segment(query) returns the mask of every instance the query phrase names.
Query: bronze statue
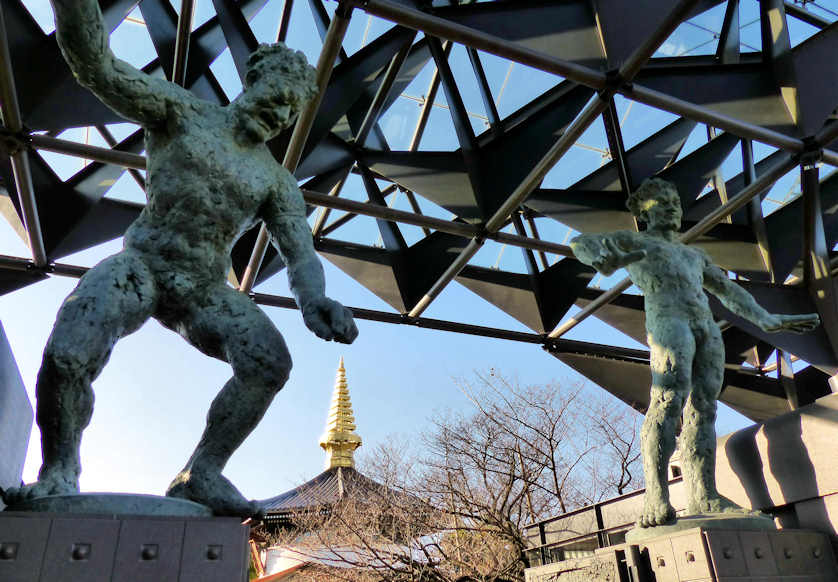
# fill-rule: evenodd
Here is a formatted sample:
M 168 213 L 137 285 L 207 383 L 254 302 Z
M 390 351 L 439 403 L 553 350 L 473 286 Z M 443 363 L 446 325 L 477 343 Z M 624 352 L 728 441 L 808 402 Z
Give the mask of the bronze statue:
M 818 315 L 782 315 L 769 313 L 757 304 L 751 295 L 728 278 L 701 249 L 681 243 L 678 236 L 682 214 L 679 195 L 672 184 L 660 179 L 650 179 L 630 196 L 627 204 L 633 215 L 648 226 L 644 232 L 622 231 L 577 236 L 570 245 L 579 260 L 608 276 L 623 266 L 645 296 L 645 314 L 652 376 L 651 397 L 641 436 L 646 489 L 643 512 L 638 521 L 640 527 L 663 525 L 675 519 L 675 513 L 669 501 L 667 464 L 675 449 L 677 425 L 683 413 L 681 447 L 689 515 L 729 512 L 749 512 L 719 494 L 715 482 L 715 433 L 716 401 L 722 387 L 725 357 L 721 333 L 713 318 L 704 289 L 717 296 L 725 307 L 768 332 L 790 331 L 800 333 L 814 329 L 819 323 Z
M 125 233 L 123 250 L 90 269 L 63 304 L 45 351 L 37 385 L 37 421 L 42 433 L 43 462 L 37 482 L 5 493 L 8 505 L 36 497 L 77 492 L 80 467 L 79 449 L 82 432 L 89 422 L 93 407 L 91 384 L 103 368 L 116 341 L 136 330 L 152 316 L 204 353 L 230 363 L 234 374 L 211 404 L 204 433 L 190 459 L 168 488 L 167 495 L 204 503 L 217 514 L 250 515 L 259 512 L 221 473 L 228 459 L 257 424 L 291 372 L 291 359 L 281 334 L 251 299 L 226 284 L 232 246 L 243 232 L 264 220 L 287 266 L 290 285 L 307 327 L 322 339 L 351 343 L 358 334 L 350 310 L 325 296 L 323 269 L 314 251 L 303 200 L 294 177 L 274 159 L 264 142 L 280 134 L 317 90 L 313 71 L 302 54 L 280 45 L 262 45 L 250 56 L 244 91 L 226 108 L 201 100 L 175 84 L 142 73 L 112 55 L 97 0 L 53 0 L 59 45 L 76 78 L 115 111 L 146 128 L 148 205 Z

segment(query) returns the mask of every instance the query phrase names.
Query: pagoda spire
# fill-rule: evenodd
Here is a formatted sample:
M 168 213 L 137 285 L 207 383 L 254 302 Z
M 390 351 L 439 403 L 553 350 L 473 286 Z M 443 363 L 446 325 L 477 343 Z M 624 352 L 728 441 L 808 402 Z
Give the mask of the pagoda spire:
M 354 468 L 354 452 L 362 443 L 361 437 L 355 433 L 356 426 L 346 379 L 343 356 L 341 356 L 325 430 L 318 443 L 327 452 L 326 468 L 345 467 Z

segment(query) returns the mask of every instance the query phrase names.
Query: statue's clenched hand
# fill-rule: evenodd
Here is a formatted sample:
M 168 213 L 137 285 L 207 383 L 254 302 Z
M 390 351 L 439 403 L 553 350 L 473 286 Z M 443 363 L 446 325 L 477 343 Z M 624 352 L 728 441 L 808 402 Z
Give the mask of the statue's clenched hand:
M 776 332 L 787 331 L 795 333 L 803 333 L 811 331 L 819 325 L 820 319 L 817 314 L 801 314 L 797 315 L 775 314 L 769 314 L 759 326 L 766 332 Z
M 320 338 L 329 341 L 333 340 L 343 343 L 352 343 L 358 335 L 358 331 L 353 319 L 352 312 L 341 304 L 324 296 L 305 303 L 302 309 L 302 316 L 307 327 Z

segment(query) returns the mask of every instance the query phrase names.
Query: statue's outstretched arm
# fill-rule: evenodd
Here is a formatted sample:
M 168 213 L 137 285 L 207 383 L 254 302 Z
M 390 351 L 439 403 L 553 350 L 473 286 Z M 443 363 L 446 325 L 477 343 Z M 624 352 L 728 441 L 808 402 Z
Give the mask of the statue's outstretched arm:
M 570 244 L 576 258 L 583 263 L 591 266 L 604 275 L 609 276 L 619 269 L 646 257 L 646 251 L 638 247 L 634 238 L 626 230 L 609 233 L 585 234 L 575 237 Z
M 261 216 L 274 242 L 288 269 L 289 286 L 301 311 L 307 327 L 319 337 L 350 344 L 358 334 L 351 311 L 325 296 L 325 280 L 322 266 L 314 248 L 311 231 L 306 217 L 303 197 L 292 175 L 283 169 L 284 175 L 282 182 L 266 201 L 262 209 Z
M 162 79 L 153 78 L 114 56 L 110 48 L 100 9 L 97 0 L 51 0 L 55 14 L 58 43 L 66 60 L 79 83 L 88 88 L 109 107 L 122 116 L 145 126 L 153 126 L 166 121 L 168 101 L 189 99 L 189 93 L 177 86 Z
M 820 320 L 818 314 L 801 314 L 797 315 L 773 314 L 761 307 L 747 291 L 729 279 L 722 270 L 711 263 L 708 257 L 703 276 L 705 289 L 716 296 L 727 309 L 760 327 L 763 331 L 772 332 L 788 331 L 799 333 L 810 331 L 818 325 Z

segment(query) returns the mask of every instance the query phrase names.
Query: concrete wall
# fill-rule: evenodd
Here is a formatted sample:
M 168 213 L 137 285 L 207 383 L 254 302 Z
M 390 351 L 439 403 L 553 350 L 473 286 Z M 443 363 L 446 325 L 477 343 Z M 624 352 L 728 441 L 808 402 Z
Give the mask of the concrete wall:
M 6 488 L 20 484 L 23 467 L 33 422 L 33 410 L 28 398 L 10 346 L 1 325 L 0 326 L 0 487 Z M 0 509 L 5 506 L 0 501 Z
M 717 479 L 720 492 L 741 505 L 776 512 L 783 527 L 799 527 L 816 529 L 834 535 L 838 534 L 838 394 L 832 394 L 798 410 L 741 430 L 719 439 L 717 459 Z

